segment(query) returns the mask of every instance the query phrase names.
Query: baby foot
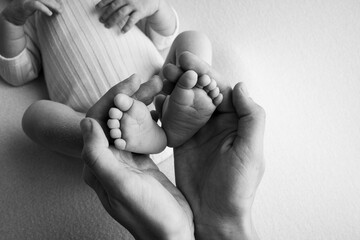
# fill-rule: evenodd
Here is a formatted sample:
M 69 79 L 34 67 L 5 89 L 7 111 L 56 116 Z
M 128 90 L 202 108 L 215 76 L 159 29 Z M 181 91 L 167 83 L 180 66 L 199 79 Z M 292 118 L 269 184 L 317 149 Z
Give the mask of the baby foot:
M 215 81 L 207 75 L 203 75 L 199 77 L 195 71 L 189 70 L 182 75 L 177 82 L 170 96 L 167 97 L 162 108 L 162 126 L 165 131 L 167 138 L 168 146 L 173 147 L 179 146 L 190 138 L 208 121 L 218 105 L 220 104 L 223 97 Z
M 145 104 L 130 97 L 124 94 L 118 94 L 114 99 L 114 103 L 116 107 L 109 109 L 109 119 L 107 123 L 110 130 L 110 137 L 115 139 L 114 144 L 117 149 L 143 154 L 158 153 L 162 151 L 166 146 L 166 136 L 164 132 L 156 123 L 152 118 L 150 113 Z

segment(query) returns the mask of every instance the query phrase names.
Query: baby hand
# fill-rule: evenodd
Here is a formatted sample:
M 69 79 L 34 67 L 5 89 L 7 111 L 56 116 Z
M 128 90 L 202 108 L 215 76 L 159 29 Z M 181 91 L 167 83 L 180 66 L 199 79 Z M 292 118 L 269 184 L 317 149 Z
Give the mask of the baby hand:
M 144 18 L 152 15 L 158 11 L 161 0 L 101 0 L 96 6 L 96 8 L 105 10 L 100 18 L 100 22 L 104 23 L 106 28 L 110 28 L 116 24 L 118 24 L 121 29 L 124 33 L 128 31 L 140 20 Z
M 60 0 L 12 0 L 2 13 L 6 20 L 16 25 L 24 25 L 27 19 L 36 11 L 42 12 L 48 16 L 52 16 L 53 13 L 61 13 L 62 9 L 62 5 Z

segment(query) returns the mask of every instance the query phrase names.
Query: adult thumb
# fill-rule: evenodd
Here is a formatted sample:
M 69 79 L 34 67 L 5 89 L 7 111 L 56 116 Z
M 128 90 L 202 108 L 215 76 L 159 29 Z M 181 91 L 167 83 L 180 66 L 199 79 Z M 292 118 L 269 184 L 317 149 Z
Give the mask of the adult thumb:
M 259 144 L 262 145 L 263 140 L 264 136 L 265 122 L 265 112 L 263 108 L 257 104 L 250 98 L 247 90 L 245 84 L 240 82 L 241 83 L 236 84 L 233 90 L 233 94 L 232 98 L 234 107 L 238 117 L 238 134 L 241 139 L 246 139 L 249 144 L 254 146 Z
M 81 130 L 83 135 L 84 145 L 88 146 L 97 147 L 108 147 L 109 144 L 104 132 L 99 123 L 95 120 L 91 118 L 84 118 L 80 123 Z
M 119 187 L 119 183 L 126 183 L 126 180 L 129 179 L 128 175 L 132 176 L 133 172 L 129 170 L 115 157 L 113 153 L 109 148 L 109 143 L 106 137 L 104 132 L 99 123 L 95 120 L 91 118 L 84 118 L 80 123 L 81 130 L 82 130 L 84 145 L 82 153 L 82 158 L 87 166 L 97 178 L 104 188 L 110 191 Z
M 99 156 L 95 156 L 103 149 L 108 148 L 109 144 L 104 132 L 99 123 L 95 120 L 91 118 L 83 118 L 80 123 L 80 127 L 82 132 L 84 145 L 83 148 L 82 157 L 85 162 L 86 163 L 91 167 L 93 166 L 95 159 Z

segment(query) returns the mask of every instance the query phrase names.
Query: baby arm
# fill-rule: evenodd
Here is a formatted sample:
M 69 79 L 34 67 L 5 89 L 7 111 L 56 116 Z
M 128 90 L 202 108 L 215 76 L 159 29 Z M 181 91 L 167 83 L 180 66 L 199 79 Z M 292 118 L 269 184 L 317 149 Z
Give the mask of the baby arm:
M 35 32 L 33 27 L 25 25 L 29 17 L 32 16 L 35 11 L 40 11 L 47 15 L 52 15 L 52 12 L 61 12 L 61 5 L 56 0 L 42 1 L 35 1 L 13 0 L 6 6 L 0 14 L 0 74 L 4 79 L 4 80 L 13 85 L 20 85 L 37 77 L 40 63 L 40 56 L 37 49 L 34 45 L 33 39 L 35 39 Z
M 152 15 L 148 17 L 148 23 L 150 28 L 154 30 L 158 33 L 164 36 L 168 36 L 173 35 L 177 27 L 177 18 L 174 11 L 167 1 L 161 0 L 159 0 L 159 6 L 157 11 Z
M 117 23 L 124 33 L 125 32 L 129 31 L 137 22 L 144 18 L 148 18 L 148 22 L 149 26 L 158 33 L 164 36 L 172 35 L 175 31 L 176 27 L 176 16 L 174 12 L 166 1 L 162 0 L 102 0 L 95 6 L 99 9 L 103 9 L 104 11 L 99 20 L 104 23 L 106 27 L 110 28 Z

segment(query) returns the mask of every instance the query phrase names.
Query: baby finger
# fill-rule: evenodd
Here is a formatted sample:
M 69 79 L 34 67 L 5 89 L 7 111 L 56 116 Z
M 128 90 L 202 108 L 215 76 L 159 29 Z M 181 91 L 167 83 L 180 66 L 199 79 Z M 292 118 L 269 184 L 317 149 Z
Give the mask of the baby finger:
M 103 8 L 112 3 L 114 0 L 102 0 L 98 3 L 97 3 L 95 7 L 98 8 Z
M 40 2 L 44 5 L 52 12 L 61 13 L 62 9 L 62 4 L 56 0 L 40 0 Z
M 31 11 L 36 11 L 36 10 L 41 12 L 47 15 L 47 16 L 51 16 L 53 14 L 51 10 L 45 5 L 41 2 L 39 1 L 36 1 L 32 2 L 27 2 L 26 4 L 27 6 L 25 7 Z
M 128 19 L 125 25 L 122 29 L 122 32 L 126 33 L 127 32 L 140 20 L 142 19 L 141 14 L 136 11 L 137 12 L 133 12 Z
M 122 0 L 115 0 L 110 3 L 110 4 L 106 6 L 106 9 L 102 14 L 100 18 L 100 22 L 106 22 L 111 15 L 117 11 L 122 7 L 124 6 L 124 4 Z
M 112 14 L 107 20 L 105 26 L 107 27 L 111 27 L 117 24 L 119 25 L 120 29 L 124 26 L 132 11 L 132 9 L 128 4 Z

